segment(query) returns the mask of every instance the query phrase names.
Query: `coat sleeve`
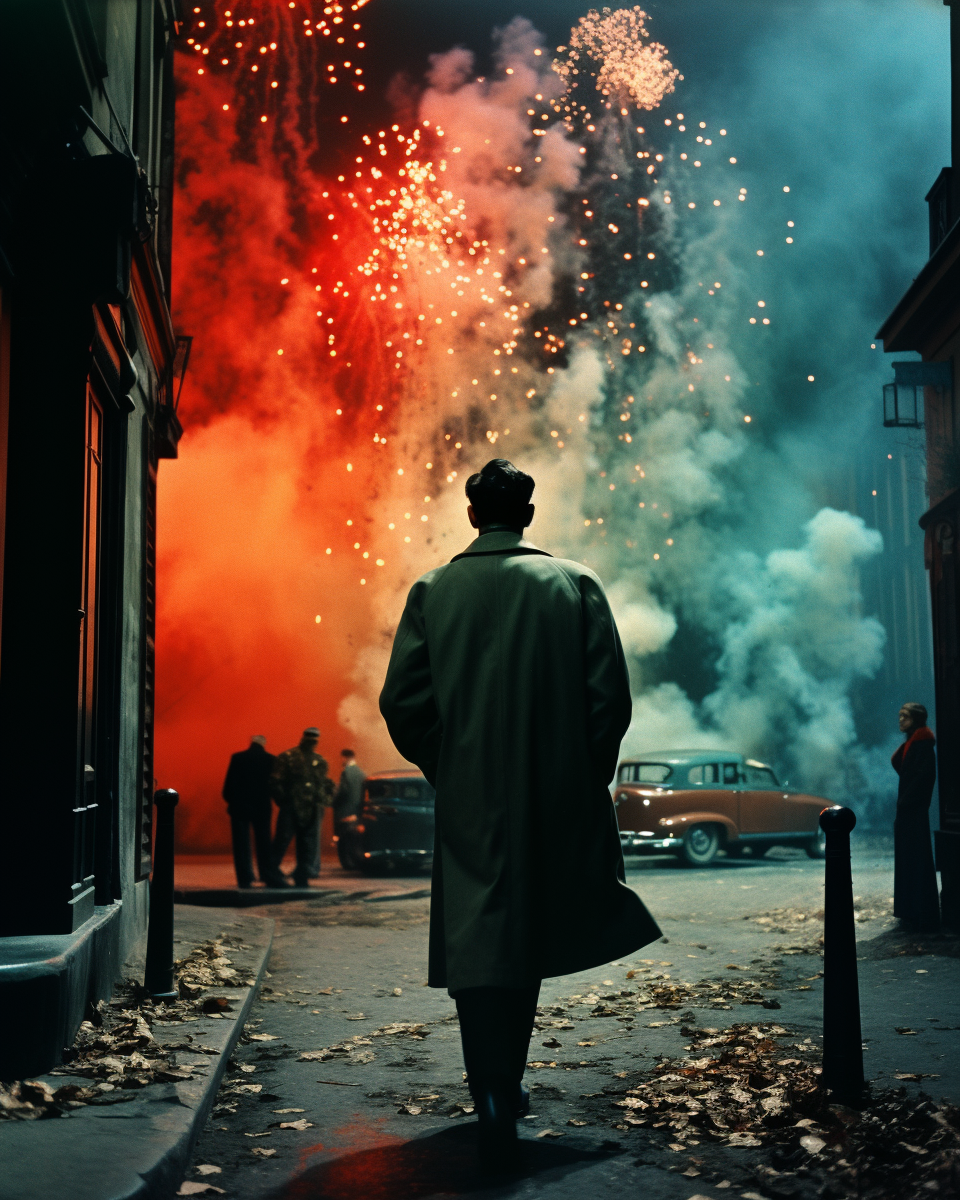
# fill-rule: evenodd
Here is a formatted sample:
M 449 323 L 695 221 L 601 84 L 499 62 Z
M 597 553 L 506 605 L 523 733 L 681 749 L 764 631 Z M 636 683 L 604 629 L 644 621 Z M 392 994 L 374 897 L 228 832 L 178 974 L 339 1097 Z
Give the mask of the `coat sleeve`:
M 936 779 L 936 757 L 933 741 L 918 741 L 912 745 L 909 752 L 901 758 L 900 779 L 900 786 L 897 806 L 899 810 L 918 813 L 928 811 Z
M 232 755 L 230 761 L 222 790 L 222 796 L 229 808 L 229 806 L 238 799 L 237 792 L 237 788 L 239 771 L 236 756 Z
M 269 781 L 269 794 L 278 806 L 282 806 L 287 798 L 288 777 L 289 773 L 287 768 L 288 762 L 284 754 L 278 755 L 272 769 Z
M 421 580 L 411 589 L 395 638 L 385 682 L 379 698 L 379 706 L 394 745 L 403 757 L 418 766 L 431 784 L 435 786 L 442 731 L 442 727 L 434 693 L 431 668 L 422 609 L 425 586 Z
M 632 709 L 629 676 L 617 628 L 605 594 L 599 581 L 594 576 L 583 574 L 580 581 L 584 627 L 588 733 L 591 755 L 606 786 L 616 771 L 621 741 L 630 724 Z

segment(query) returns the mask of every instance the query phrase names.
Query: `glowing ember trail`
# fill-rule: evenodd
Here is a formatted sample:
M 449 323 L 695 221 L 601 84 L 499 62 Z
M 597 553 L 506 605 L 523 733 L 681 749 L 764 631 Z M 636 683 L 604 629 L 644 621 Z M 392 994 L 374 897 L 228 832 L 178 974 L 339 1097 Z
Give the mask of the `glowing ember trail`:
M 294 743 L 304 725 L 318 723 L 328 759 L 352 742 L 369 770 L 397 763 L 374 704 L 403 595 L 415 577 L 463 548 L 463 479 L 496 452 L 515 459 L 538 478 L 536 540 L 596 567 L 610 587 L 639 695 L 637 738 L 648 743 L 666 729 L 686 744 L 724 744 L 736 719 L 738 748 L 762 754 L 774 737 L 800 762 L 811 740 L 826 772 L 853 738 L 847 693 L 853 678 L 874 670 L 884 635 L 876 622 L 856 616 L 856 565 L 879 547 L 858 519 L 824 509 L 790 562 L 827 564 L 835 589 L 815 596 L 781 559 L 752 557 L 741 548 L 737 498 L 744 480 L 771 467 L 747 439 L 760 398 L 744 413 L 745 376 L 737 354 L 762 354 L 776 308 L 754 294 L 740 260 L 760 258 L 723 130 L 680 113 L 663 118 L 661 145 L 636 120 L 658 107 L 682 77 L 648 35 L 641 9 L 586 14 L 555 61 L 530 23 L 518 18 L 499 34 L 493 75 L 478 79 L 465 49 L 434 57 L 413 125 L 390 116 L 358 129 L 348 102 L 365 89 L 363 7 L 259 0 L 225 11 L 207 1 L 193 9 L 178 67 L 176 320 L 197 339 L 184 404 L 181 461 L 164 478 L 160 504 L 157 754 L 159 780 L 182 790 L 181 841 L 192 849 L 221 847 L 226 839 L 219 790 L 228 754 L 262 731 L 274 752 Z M 672 642 L 679 612 L 717 644 L 722 678 L 698 710 L 651 658 Z M 801 617 L 832 621 L 827 655 Z M 765 606 L 779 606 L 777 650 L 761 618 Z

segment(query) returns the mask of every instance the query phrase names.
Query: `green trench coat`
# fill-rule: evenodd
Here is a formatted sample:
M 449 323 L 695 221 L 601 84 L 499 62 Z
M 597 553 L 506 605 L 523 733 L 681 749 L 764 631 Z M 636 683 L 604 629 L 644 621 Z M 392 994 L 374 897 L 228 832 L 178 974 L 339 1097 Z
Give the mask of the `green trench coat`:
M 395 746 L 436 788 L 436 829 L 430 935 L 429 984 L 452 991 L 475 986 L 518 987 L 596 966 L 639 949 L 660 936 L 660 930 L 636 893 L 626 886 L 616 816 L 608 789 L 631 714 L 629 679 L 615 623 L 598 577 L 583 565 L 552 557 L 508 530 L 480 535 L 464 553 L 422 577 L 411 589 L 395 640 L 379 704 Z

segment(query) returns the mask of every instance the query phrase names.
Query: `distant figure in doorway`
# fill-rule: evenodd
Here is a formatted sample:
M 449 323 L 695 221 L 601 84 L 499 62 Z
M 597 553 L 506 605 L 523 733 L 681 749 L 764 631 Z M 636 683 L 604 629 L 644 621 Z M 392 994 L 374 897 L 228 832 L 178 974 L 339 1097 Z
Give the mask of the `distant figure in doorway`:
M 327 773 L 327 763 L 317 750 L 320 734 L 316 727 L 305 728 L 298 746 L 283 752 L 278 756 L 271 778 L 271 793 L 279 809 L 273 845 L 273 866 L 278 870 L 291 840 L 296 839 L 296 865 L 293 878 L 295 886 L 306 887 L 319 852 L 319 830 L 324 808 L 333 795 L 334 787 Z
M 233 855 L 238 888 L 251 888 L 254 879 L 251 855 L 251 828 L 256 851 L 257 869 L 260 880 L 269 886 L 276 886 L 277 878 L 272 866 L 270 777 L 276 760 L 265 748 L 266 739 L 263 734 L 252 736 L 249 749 L 232 754 L 222 791 L 231 821 Z
M 899 782 L 894 831 L 895 859 L 894 915 L 910 928 L 923 931 L 933 931 L 940 927 L 940 912 L 935 865 L 932 852 L 929 822 L 929 809 L 936 777 L 935 736 L 927 726 L 927 710 L 921 703 L 909 702 L 900 707 L 899 728 L 907 737 L 892 757 L 892 764 L 899 776 Z

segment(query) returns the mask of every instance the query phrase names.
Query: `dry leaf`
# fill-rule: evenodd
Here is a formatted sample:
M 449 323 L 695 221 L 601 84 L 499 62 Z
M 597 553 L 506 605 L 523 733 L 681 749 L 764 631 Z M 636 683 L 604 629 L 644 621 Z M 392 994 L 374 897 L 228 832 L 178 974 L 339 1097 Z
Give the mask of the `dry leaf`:
M 273 1035 L 265 1033 L 254 1033 L 248 1035 L 249 1040 L 265 1042 L 267 1041 L 278 1040 L 278 1035 Z
M 800 1145 L 811 1154 L 817 1154 L 827 1145 L 823 1139 L 813 1135 L 805 1135 L 800 1138 Z
M 176 1194 L 178 1196 L 186 1196 L 210 1194 L 225 1194 L 225 1190 L 208 1183 L 203 1183 L 196 1181 L 184 1181 Z
M 279 1123 L 279 1129 L 293 1129 L 298 1131 L 302 1131 L 312 1127 L 313 1123 L 303 1119 L 289 1122 L 283 1122 Z
M 394 996 L 402 996 L 402 989 L 398 987 L 393 989 L 392 994 Z
M 271 1157 L 277 1154 L 276 1148 L 256 1147 L 251 1148 L 251 1153 L 260 1157 L 266 1158 Z
M 538 1139 L 547 1138 L 558 1138 L 564 1136 L 562 1131 L 556 1131 L 552 1129 L 546 1129 L 537 1133 L 536 1136 Z
M 211 1164 L 198 1164 L 195 1169 L 202 1175 L 206 1175 L 222 1173 L 222 1168 Z
M 284 1115 L 292 1113 L 301 1113 L 306 1111 L 302 1108 L 281 1108 L 283 1109 L 271 1110 L 275 1115 Z

